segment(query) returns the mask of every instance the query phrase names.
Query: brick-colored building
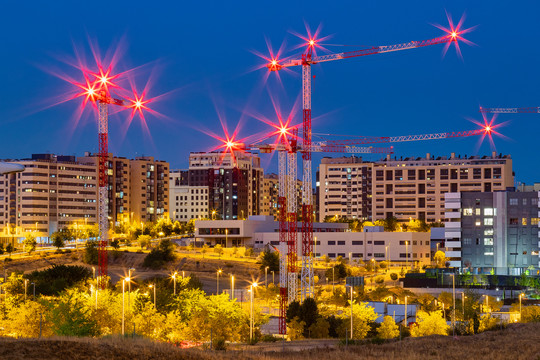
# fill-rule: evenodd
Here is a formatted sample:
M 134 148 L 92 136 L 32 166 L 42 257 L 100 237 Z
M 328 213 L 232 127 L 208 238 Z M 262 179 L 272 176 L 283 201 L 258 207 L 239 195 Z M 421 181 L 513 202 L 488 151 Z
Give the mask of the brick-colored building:
M 25 165 L 25 169 L 22 173 L 0 175 L 0 236 L 3 242 L 11 241 L 15 238 L 23 238 L 27 232 L 34 232 L 40 241 L 48 237 L 53 232 L 77 223 L 81 225 L 92 225 L 96 223 L 98 206 L 97 201 L 97 166 L 79 163 L 74 156 L 56 156 L 52 154 L 33 154 L 31 159 L 16 160 L 12 162 Z
M 450 157 L 433 157 L 429 154 L 424 158 L 393 158 L 389 156 L 383 160 L 372 162 L 364 161 L 359 157 L 324 158 L 319 166 L 318 175 L 319 218 L 321 222 L 327 216 L 338 216 L 363 220 L 376 220 L 394 216 L 400 221 L 405 222 L 412 218 L 433 222 L 444 221 L 444 193 L 452 192 L 480 191 L 484 192 L 501 191 L 514 186 L 514 178 L 512 170 L 512 158 L 508 155 L 501 156 L 494 153 L 490 156 L 457 157 L 452 153 Z

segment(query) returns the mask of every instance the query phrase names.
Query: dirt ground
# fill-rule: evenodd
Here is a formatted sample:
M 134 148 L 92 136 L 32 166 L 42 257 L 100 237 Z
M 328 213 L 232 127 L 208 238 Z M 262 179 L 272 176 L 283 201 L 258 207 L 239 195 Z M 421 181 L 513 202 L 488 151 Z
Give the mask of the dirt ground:
M 81 338 L 19 339 L 0 338 L 0 359 L 10 360 L 21 359 L 52 359 L 89 360 L 114 359 L 123 360 L 152 359 L 168 360 L 173 359 L 199 360 L 216 359 L 261 360 L 286 359 L 295 360 L 344 359 L 373 360 L 377 359 L 422 360 L 465 360 L 469 359 L 480 360 L 486 359 L 493 360 L 513 359 L 520 360 L 540 360 L 540 324 L 515 324 L 502 331 L 486 332 L 478 335 L 455 338 L 447 336 L 434 336 L 422 338 L 407 338 L 402 341 L 394 341 L 379 345 L 368 343 L 346 347 L 335 340 L 305 340 L 292 342 L 260 343 L 253 346 L 231 346 L 228 351 L 213 351 L 196 348 L 192 349 L 180 349 L 170 344 L 155 342 L 145 339 L 125 339 L 117 338 L 95 339 Z
M 259 265 L 253 259 L 226 257 L 219 258 L 213 254 L 208 254 L 203 258 L 200 253 L 176 252 L 177 260 L 172 263 L 168 264 L 166 268 L 158 270 L 147 269 L 142 266 L 146 253 L 128 252 L 121 251 L 119 257 L 115 259 L 109 254 L 108 272 L 112 282 L 115 283 L 128 274 L 130 268 L 136 269 L 131 273 L 135 279 L 146 279 L 156 277 L 166 277 L 177 271 L 181 276 L 183 271 L 187 277 L 191 273 L 198 277 L 203 284 L 203 289 L 210 294 L 216 292 L 217 284 L 217 269 L 223 269 L 220 278 L 220 290 L 230 287 L 230 275 L 233 274 L 235 278 L 235 288 L 247 287 L 253 281 L 264 281 L 264 271 L 261 276 Z M 27 273 L 37 270 L 43 270 L 55 264 L 78 265 L 92 269 L 92 266 L 82 262 L 82 250 L 61 254 L 47 253 L 47 256 L 37 255 L 24 258 L 16 258 L 9 262 L 0 261 L 0 277 L 7 275 L 13 271 L 20 271 Z M 269 284 L 272 276 L 269 276 Z

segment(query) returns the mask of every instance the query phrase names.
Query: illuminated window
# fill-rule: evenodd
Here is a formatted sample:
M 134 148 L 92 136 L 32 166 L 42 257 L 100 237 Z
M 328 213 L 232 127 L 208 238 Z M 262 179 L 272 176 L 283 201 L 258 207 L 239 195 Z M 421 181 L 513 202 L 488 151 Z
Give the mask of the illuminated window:
M 484 245 L 488 246 L 492 246 L 493 244 L 493 238 L 484 238 Z
M 488 226 L 492 226 L 493 224 L 493 218 L 485 218 L 484 221 L 484 225 Z
M 471 208 L 464 208 L 463 211 L 463 215 L 466 216 L 472 216 L 473 212 L 473 209 Z
M 476 208 L 475 211 L 475 215 L 479 216 L 480 214 L 481 216 L 481 209 L 480 208 Z
M 493 208 L 485 208 L 484 211 L 484 215 L 487 216 L 493 216 Z
M 522 218 L 522 225 L 525 226 L 526 226 L 528 222 L 527 219 L 528 218 Z
M 480 220 L 476 220 L 475 223 L 476 226 L 481 226 L 481 221 Z
M 538 225 L 539 222 L 539 218 L 531 218 L 531 225 Z
M 487 236 L 492 236 L 494 234 L 494 230 L 492 229 L 485 229 L 484 231 L 484 235 Z

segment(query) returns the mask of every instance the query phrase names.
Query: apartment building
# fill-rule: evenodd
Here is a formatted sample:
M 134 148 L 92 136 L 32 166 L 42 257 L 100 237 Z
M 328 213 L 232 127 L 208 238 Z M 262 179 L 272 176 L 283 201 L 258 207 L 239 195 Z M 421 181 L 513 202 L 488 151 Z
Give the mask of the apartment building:
M 189 168 L 187 176 L 187 185 L 200 191 L 202 187 L 208 189 L 208 202 L 206 210 L 207 217 L 213 217 L 227 220 L 244 219 L 251 215 L 257 215 L 261 213 L 261 205 L 264 173 L 260 165 L 260 159 L 257 155 L 248 153 L 232 155 L 219 152 L 211 152 L 209 153 L 190 153 L 189 162 Z
M 404 223 L 411 218 L 434 222 L 445 221 L 444 194 L 448 192 L 457 192 L 480 191 L 484 192 L 501 191 L 514 186 L 514 179 L 512 169 L 512 158 L 508 155 L 501 155 L 461 157 L 452 153 L 450 157 L 434 157 L 429 154 L 424 158 L 387 158 L 379 161 L 371 162 L 363 161 L 361 157 L 323 158 L 319 167 L 317 177 L 317 186 L 320 222 L 326 217 L 337 216 L 363 220 L 376 220 L 394 217 Z
M 189 186 L 188 181 L 189 171 L 185 170 L 174 170 L 169 173 L 169 185 L 170 215 L 173 221 L 187 222 L 192 219 L 203 219 L 218 215 L 209 210 L 209 204 L 208 196 L 209 186 Z
M 108 213 L 110 223 L 117 225 L 121 223 L 155 221 L 169 211 L 169 196 L 168 192 L 169 164 L 164 161 L 156 160 L 152 157 L 140 157 L 133 159 L 118 157 L 109 154 L 108 161 L 108 177 L 109 181 L 108 196 Z M 97 169 L 98 163 L 98 154 L 85 153 L 85 156 L 77 158 L 79 162 L 94 165 Z
M 538 274 L 539 268 L 539 203 L 540 191 L 527 192 L 503 191 L 499 192 L 477 192 L 445 193 L 446 218 L 445 229 L 445 243 L 446 255 L 451 261 L 451 266 L 458 267 L 464 272 L 468 272 L 476 274 L 519 275 L 523 273 Z
M 49 154 L 33 154 L 31 159 L 11 161 L 25 166 L 24 172 L 0 176 L 0 236 L 3 242 L 13 241 L 14 239 L 24 237 L 27 232 L 34 232 L 40 241 L 44 241 L 53 232 L 77 223 L 81 225 L 91 225 L 96 223 L 98 206 L 97 201 L 97 166 L 79 163 L 74 156 L 65 156 Z
M 277 174 L 272 173 L 264 175 L 262 192 L 261 211 L 261 215 L 269 215 L 273 216 L 276 221 L 279 217 L 279 209 L 278 205 L 279 191 L 279 180 Z M 301 213 L 302 197 L 302 181 L 297 179 L 296 184 L 296 198 L 298 213 L 299 217 Z

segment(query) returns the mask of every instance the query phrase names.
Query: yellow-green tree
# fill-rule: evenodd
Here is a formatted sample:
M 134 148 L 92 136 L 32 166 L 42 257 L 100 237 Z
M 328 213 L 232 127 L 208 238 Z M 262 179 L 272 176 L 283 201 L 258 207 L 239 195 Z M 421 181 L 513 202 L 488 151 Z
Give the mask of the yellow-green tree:
M 367 334 L 370 329 L 370 323 L 375 321 L 377 319 L 378 315 L 375 313 L 374 308 L 370 307 L 367 302 L 360 303 L 352 303 L 353 321 L 353 339 L 361 339 L 365 338 Z M 343 319 L 349 321 L 344 321 L 339 332 L 340 332 L 340 335 L 345 335 L 345 330 L 349 329 L 350 332 L 350 309 L 347 309 L 339 316 Z
M 92 311 L 88 296 L 77 289 L 70 289 L 59 297 L 51 312 L 51 326 L 52 330 L 56 335 L 69 336 L 96 336 L 99 332 L 98 327 L 98 323 L 92 315 Z
M 383 321 L 380 326 L 377 330 L 378 337 L 382 339 L 391 339 L 395 338 L 400 335 L 399 334 L 399 329 L 394 320 L 391 316 L 385 316 Z
M 24 242 L 23 240 L 24 250 L 29 254 L 30 254 L 35 250 L 37 243 L 35 235 L 32 233 L 28 233 L 25 237 Z
M 448 330 L 449 326 L 447 325 L 446 321 L 443 316 L 441 311 L 434 311 L 430 313 L 425 312 L 421 310 L 417 312 L 417 320 L 416 324 L 412 326 L 411 331 L 411 336 L 416 337 L 434 335 L 447 335 Z
M 5 319 L 0 321 L 0 334 L 4 336 L 19 337 L 38 337 L 40 334 L 40 315 L 41 317 L 41 324 L 42 336 L 48 336 L 52 335 L 49 319 L 49 313 L 48 308 L 39 302 L 31 301 L 27 301 L 16 307 L 11 308 Z
M 304 339 L 303 335 L 305 324 L 305 322 L 300 320 L 298 317 L 294 317 L 287 325 L 287 332 L 288 336 L 291 340 L 295 340 Z
M 154 339 L 160 339 L 165 338 L 166 324 L 166 316 L 161 314 L 157 312 L 152 302 L 151 304 L 148 302 L 143 305 L 141 309 L 133 318 L 133 323 L 135 327 L 135 332 L 140 335 Z
M 310 338 L 328 338 L 329 336 L 329 331 L 330 325 L 328 321 L 324 318 L 323 317 L 319 317 L 309 328 L 309 329 Z
M 446 266 L 446 263 L 447 259 L 444 252 L 440 250 L 438 250 L 434 255 L 434 259 L 438 268 L 442 268 Z

